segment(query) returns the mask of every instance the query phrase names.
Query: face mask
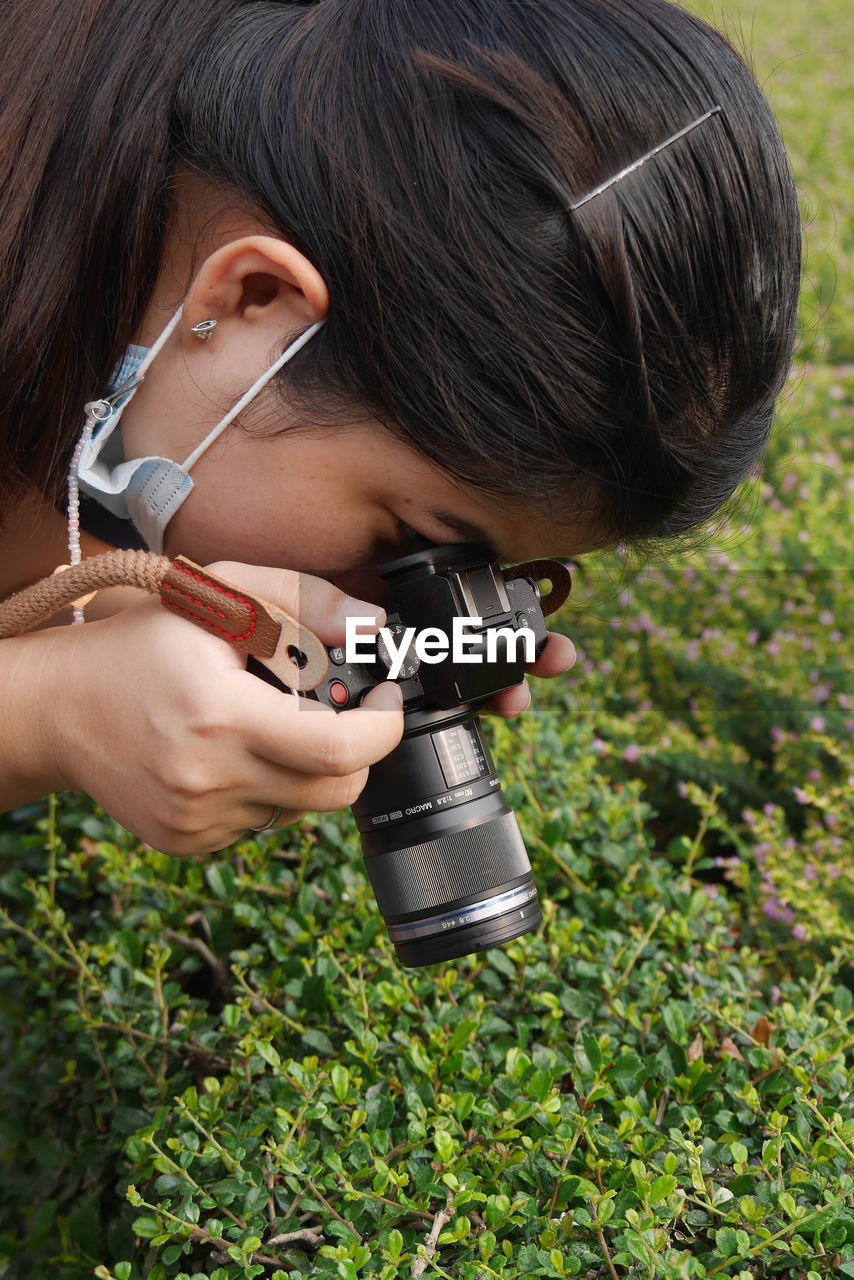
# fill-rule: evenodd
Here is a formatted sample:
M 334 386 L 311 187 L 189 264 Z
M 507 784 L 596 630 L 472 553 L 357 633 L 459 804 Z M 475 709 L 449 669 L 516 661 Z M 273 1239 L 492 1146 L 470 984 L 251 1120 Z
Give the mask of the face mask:
M 182 311 L 180 307 L 150 349 L 133 345 L 129 348 L 114 377 L 115 386 L 106 397 L 86 405 L 87 419 L 78 447 L 79 458 L 75 474 L 79 488 L 117 516 L 130 519 L 152 551 L 162 554 L 166 526 L 194 487 L 188 471 L 287 361 L 291 359 L 323 325 L 323 320 L 311 326 L 266 370 L 187 458 L 181 463 L 158 456 L 148 456 L 131 460 L 124 460 L 119 426 L 121 415 L 154 360 L 181 319 Z

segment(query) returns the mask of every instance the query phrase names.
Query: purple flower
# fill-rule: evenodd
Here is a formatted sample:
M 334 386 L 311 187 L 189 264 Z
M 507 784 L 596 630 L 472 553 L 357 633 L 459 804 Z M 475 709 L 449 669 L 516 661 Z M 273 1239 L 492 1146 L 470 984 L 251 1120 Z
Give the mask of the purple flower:
M 829 880 L 833 881 L 837 879 L 841 876 L 841 869 L 834 864 L 829 864 L 826 869 L 827 875 Z
M 776 1005 L 780 1003 L 782 994 L 780 986 L 772 985 L 770 992 L 771 1004 Z
M 792 935 L 799 940 L 804 940 L 807 936 L 807 932 L 805 926 L 801 924 L 795 924 L 792 929 Z
M 633 763 L 637 761 L 641 754 L 640 748 L 636 744 L 631 744 L 626 747 L 623 753 L 623 758 L 626 762 Z
M 819 733 L 823 732 L 826 726 L 826 721 L 822 716 L 816 715 L 810 719 L 810 728 L 814 731 Z
M 677 792 L 681 798 L 686 799 L 688 795 L 688 789 L 686 784 L 683 780 L 679 780 L 677 784 Z
M 770 727 L 770 737 L 773 742 L 777 744 L 785 742 L 788 736 L 785 730 L 778 726 L 775 725 Z
M 750 629 L 745 638 L 747 643 L 752 646 L 756 644 L 759 634 L 757 629 Z
M 801 787 L 794 787 L 793 793 L 797 802 L 803 805 L 806 805 L 810 803 L 810 799 L 806 792 Z
M 834 621 L 834 614 L 829 610 L 825 609 L 820 612 L 819 620 L 822 625 L 826 627 L 832 625 Z
M 818 875 L 818 871 L 814 864 L 810 863 L 804 867 L 804 878 L 811 881 L 817 879 Z

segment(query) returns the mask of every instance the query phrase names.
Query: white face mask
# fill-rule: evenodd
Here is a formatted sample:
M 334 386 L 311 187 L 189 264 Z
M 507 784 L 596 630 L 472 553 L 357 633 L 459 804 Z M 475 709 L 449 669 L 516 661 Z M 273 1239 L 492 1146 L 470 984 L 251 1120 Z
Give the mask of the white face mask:
M 182 463 L 158 456 L 124 460 L 119 425 L 121 415 L 154 360 L 181 319 L 183 308 L 179 308 L 150 349 L 131 346 L 117 372 L 119 384 L 111 394 L 86 406 L 87 420 L 79 445 L 78 487 L 115 515 L 131 520 L 152 551 L 162 554 L 166 526 L 194 487 L 189 472 L 194 464 L 287 361 L 291 359 L 323 325 L 324 321 L 317 322 L 303 332 L 259 378 Z M 95 435 L 97 423 L 103 424 Z

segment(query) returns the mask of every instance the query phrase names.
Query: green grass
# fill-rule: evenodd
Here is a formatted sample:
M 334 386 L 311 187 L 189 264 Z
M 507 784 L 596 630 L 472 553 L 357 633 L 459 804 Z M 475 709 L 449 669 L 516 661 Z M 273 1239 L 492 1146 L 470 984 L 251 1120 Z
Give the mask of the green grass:
M 703 8 L 701 13 L 747 39 L 784 130 L 803 196 L 808 248 L 798 360 L 767 457 L 742 516 L 722 523 L 709 550 L 640 571 L 613 555 L 580 565 L 561 624 L 580 647 L 571 679 L 538 685 L 534 709 L 517 723 L 492 726 L 497 761 L 529 846 L 546 918 L 542 930 L 505 948 L 425 972 L 399 968 L 376 910 L 347 818 L 330 817 L 240 846 L 206 868 L 148 852 L 78 795 L 30 806 L 0 825 L 0 1013 L 0 1273 L 6 1280 L 286 1276 L 527 1280 L 527 1276 L 772 1278 L 854 1277 L 853 923 L 850 503 L 842 480 L 854 446 L 851 339 L 843 324 L 854 294 L 850 223 L 843 218 L 853 168 L 844 94 L 852 30 L 841 0 Z

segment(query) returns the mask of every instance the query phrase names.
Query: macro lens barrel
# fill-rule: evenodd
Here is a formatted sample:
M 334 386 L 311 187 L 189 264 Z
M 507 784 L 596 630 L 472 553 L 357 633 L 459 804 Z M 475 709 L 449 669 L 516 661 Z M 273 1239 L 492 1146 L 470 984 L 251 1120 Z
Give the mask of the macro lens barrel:
M 417 967 L 452 959 L 504 943 L 537 927 L 542 918 L 528 858 L 515 816 L 506 803 L 476 716 L 462 708 L 452 712 L 409 712 L 404 739 L 392 753 L 371 768 L 367 785 L 352 810 L 360 831 L 366 867 L 380 909 L 401 963 Z

